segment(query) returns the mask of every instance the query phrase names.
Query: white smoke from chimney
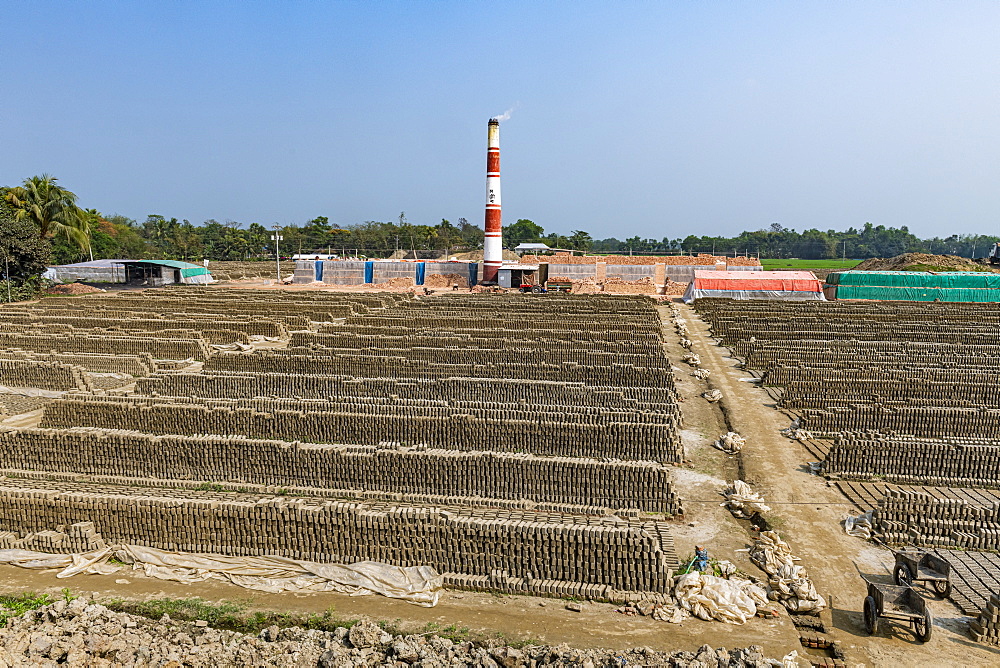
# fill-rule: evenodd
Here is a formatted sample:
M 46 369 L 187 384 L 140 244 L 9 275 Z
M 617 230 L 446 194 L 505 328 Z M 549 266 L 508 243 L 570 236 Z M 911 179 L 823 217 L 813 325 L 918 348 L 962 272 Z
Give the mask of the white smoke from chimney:
M 519 105 L 519 103 L 515 103 L 515 105 L 507 110 L 502 114 L 494 117 L 496 121 L 503 122 L 509 120 L 513 112 Z

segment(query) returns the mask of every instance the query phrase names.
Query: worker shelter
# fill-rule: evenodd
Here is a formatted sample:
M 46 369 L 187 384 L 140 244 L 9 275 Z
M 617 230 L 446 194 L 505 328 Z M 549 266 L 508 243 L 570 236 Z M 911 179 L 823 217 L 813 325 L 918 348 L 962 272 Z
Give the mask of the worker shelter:
M 125 261 L 121 263 L 124 267 L 125 284 L 155 287 L 173 284 L 203 284 L 210 283 L 214 280 L 206 267 L 181 261 L 161 260 L 141 260 L 139 261 Z

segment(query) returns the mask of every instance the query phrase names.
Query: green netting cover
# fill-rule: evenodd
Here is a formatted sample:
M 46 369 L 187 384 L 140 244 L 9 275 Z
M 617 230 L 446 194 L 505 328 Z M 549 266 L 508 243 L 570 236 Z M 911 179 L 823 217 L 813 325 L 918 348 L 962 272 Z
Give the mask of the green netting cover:
M 836 299 L 894 300 L 909 301 L 932 301 L 939 300 L 943 302 L 1000 302 L 1000 288 L 924 288 L 902 287 L 864 286 L 849 286 L 841 285 L 836 287 Z
M 886 287 L 962 289 L 1000 289 L 1000 274 L 985 272 L 918 272 L 896 271 L 847 271 L 831 273 L 826 280 L 829 285 L 850 286 Z

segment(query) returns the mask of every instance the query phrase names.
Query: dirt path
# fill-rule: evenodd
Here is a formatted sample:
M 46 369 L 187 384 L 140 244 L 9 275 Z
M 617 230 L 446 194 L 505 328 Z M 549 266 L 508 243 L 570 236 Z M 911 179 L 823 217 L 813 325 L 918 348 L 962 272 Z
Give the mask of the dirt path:
M 615 605 L 583 602 L 583 612 L 565 610 L 566 601 L 526 596 L 511 596 L 454 591 L 445 591 L 438 606 L 425 608 L 401 601 L 375 596 L 354 597 L 335 593 L 266 594 L 215 581 L 187 585 L 148 578 L 138 573 L 126 572 L 107 576 L 87 575 L 58 580 L 55 571 L 34 571 L 0 564 L 0 592 L 15 593 L 24 591 L 45 592 L 58 596 L 61 589 L 67 587 L 77 594 L 85 593 L 100 598 L 123 598 L 144 600 L 152 598 L 202 598 L 209 601 L 250 601 L 250 608 L 293 612 L 318 613 L 331 609 L 336 617 L 347 620 L 365 616 L 378 621 L 385 620 L 413 632 L 424 631 L 430 622 L 442 627 L 453 624 L 489 634 L 498 633 L 511 640 L 530 640 L 548 644 L 568 643 L 571 647 L 621 649 L 646 646 L 656 650 L 695 649 L 706 643 L 716 647 L 744 647 L 754 644 L 762 645 L 767 656 L 780 658 L 799 644 L 787 618 L 772 620 L 756 619 L 743 627 L 693 619 L 674 625 L 644 617 L 633 617 L 614 612 Z
M 709 381 L 723 393 L 722 406 L 733 428 L 747 439 L 742 458 L 746 481 L 763 494 L 772 511 L 768 518 L 805 565 L 819 592 L 832 601 L 834 631 L 830 634 L 844 646 L 850 660 L 862 660 L 878 666 L 1000 666 L 1000 651 L 971 641 L 966 632 L 965 618 L 950 601 L 929 601 L 935 622 L 932 640 L 924 645 L 917 643 L 908 629 L 890 623 L 873 638 L 866 635 L 860 610 L 867 589 L 857 571 L 882 582 L 891 582 L 892 553 L 845 534 L 840 522 L 855 511 L 845 498 L 822 478 L 808 472 L 809 455 L 801 445 L 782 436 L 779 431 L 790 424 L 790 416 L 775 408 L 774 401 L 765 391 L 744 380 L 751 375 L 738 368 L 738 361 L 712 339 L 708 327 L 689 306 L 681 306 L 703 366 L 713 371 Z

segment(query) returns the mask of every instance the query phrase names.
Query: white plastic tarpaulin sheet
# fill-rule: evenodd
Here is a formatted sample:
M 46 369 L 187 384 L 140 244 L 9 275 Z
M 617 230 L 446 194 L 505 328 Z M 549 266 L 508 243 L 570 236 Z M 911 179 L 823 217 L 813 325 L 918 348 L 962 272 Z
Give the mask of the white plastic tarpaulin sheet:
M 825 300 L 822 290 L 822 283 L 809 271 L 763 271 L 741 272 L 709 271 L 697 270 L 694 274 L 694 279 L 689 285 L 683 299 L 687 304 L 699 298 L 716 297 L 735 299 L 819 300 Z
M 713 619 L 733 624 L 742 624 L 755 616 L 758 607 L 767 604 L 767 595 L 763 587 L 743 579 L 726 579 L 693 571 L 679 577 L 673 593 L 679 607 L 706 621 Z
M 690 303 L 700 298 L 724 298 L 741 300 L 826 301 L 826 296 L 821 292 L 761 290 L 708 290 L 695 288 L 695 282 L 691 282 L 682 298 L 685 303 Z
M 347 565 L 299 561 L 280 557 L 241 557 L 213 554 L 195 554 L 171 552 L 138 545 L 119 545 L 79 554 L 56 554 L 14 549 L 0 550 L 0 562 L 26 568 L 47 569 L 61 569 L 57 577 L 64 578 L 83 573 L 108 575 L 120 571 L 123 567 L 108 563 L 112 557 L 132 565 L 131 569 L 143 571 L 147 576 L 190 584 L 211 579 L 227 581 L 242 587 L 273 593 L 288 591 L 337 592 L 353 595 L 379 594 L 429 607 L 437 604 L 443 582 L 436 570 L 428 566 L 402 567 L 367 561 Z

